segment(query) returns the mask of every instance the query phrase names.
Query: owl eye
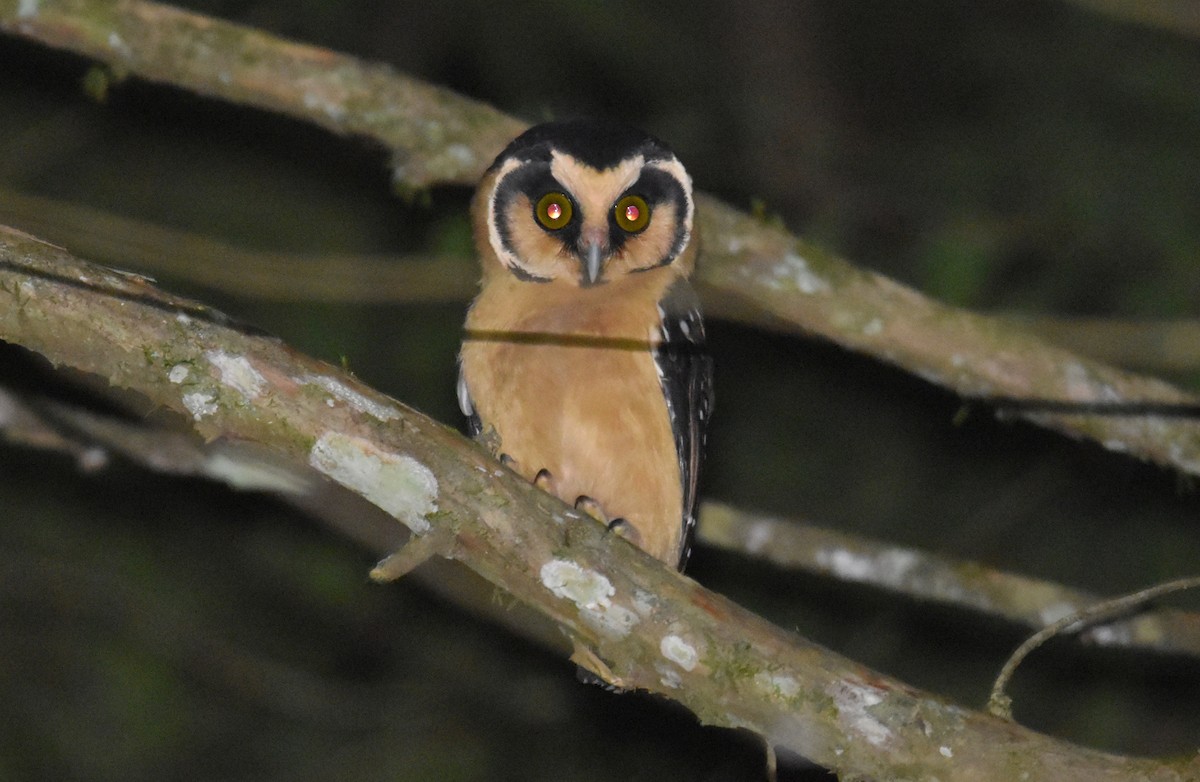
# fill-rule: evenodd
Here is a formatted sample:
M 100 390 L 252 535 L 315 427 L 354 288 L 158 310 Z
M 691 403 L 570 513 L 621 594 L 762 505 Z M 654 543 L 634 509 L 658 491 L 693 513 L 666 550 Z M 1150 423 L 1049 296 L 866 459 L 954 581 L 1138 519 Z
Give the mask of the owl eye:
M 571 200 L 565 193 L 552 191 L 542 196 L 538 201 L 535 212 L 537 219 L 542 226 L 549 230 L 557 230 L 563 228 L 571 221 L 573 214 L 573 208 Z
M 628 233 L 636 233 L 646 228 L 650 219 L 650 208 L 644 199 L 635 195 L 628 195 L 619 200 L 614 207 L 614 214 L 617 225 Z

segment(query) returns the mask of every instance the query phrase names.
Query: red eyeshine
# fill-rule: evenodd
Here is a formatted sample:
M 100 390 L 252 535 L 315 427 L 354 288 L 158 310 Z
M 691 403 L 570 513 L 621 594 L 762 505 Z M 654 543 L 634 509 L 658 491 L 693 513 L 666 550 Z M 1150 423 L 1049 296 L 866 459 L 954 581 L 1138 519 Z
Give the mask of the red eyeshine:
M 625 209 L 625 216 L 628 221 L 632 223 L 636 223 L 640 216 L 640 211 L 637 206 L 630 204 Z
M 562 206 L 557 203 L 552 203 L 547 206 L 546 211 L 547 216 L 552 220 L 558 220 L 562 214 Z

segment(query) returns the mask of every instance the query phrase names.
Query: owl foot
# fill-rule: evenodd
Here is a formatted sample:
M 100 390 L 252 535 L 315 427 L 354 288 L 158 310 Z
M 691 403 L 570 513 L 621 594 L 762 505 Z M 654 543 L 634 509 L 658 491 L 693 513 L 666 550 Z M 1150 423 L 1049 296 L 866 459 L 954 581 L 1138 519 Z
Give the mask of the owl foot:
M 634 525 L 624 518 L 618 518 L 609 522 L 607 526 L 609 531 L 613 532 L 629 541 L 639 548 L 643 547 L 641 534 Z
M 534 476 L 530 482 L 536 487 L 541 490 L 551 494 L 556 494 L 555 490 L 554 475 L 547 469 L 542 467 Z M 520 475 L 524 475 L 520 463 L 507 454 L 501 453 L 498 458 L 504 466 Z
M 585 495 L 580 495 L 575 501 L 574 505 L 575 509 L 583 512 L 594 518 L 607 526 L 609 521 L 607 516 L 598 502 L 591 498 Z
M 576 499 L 575 508 L 588 514 L 605 525 L 610 532 L 614 532 L 637 546 L 641 547 L 641 536 L 635 526 L 623 517 L 609 518 L 599 503 L 592 498 L 585 495 Z
M 534 486 L 545 492 L 556 495 L 554 477 L 548 469 L 542 468 L 535 476 L 532 482 Z

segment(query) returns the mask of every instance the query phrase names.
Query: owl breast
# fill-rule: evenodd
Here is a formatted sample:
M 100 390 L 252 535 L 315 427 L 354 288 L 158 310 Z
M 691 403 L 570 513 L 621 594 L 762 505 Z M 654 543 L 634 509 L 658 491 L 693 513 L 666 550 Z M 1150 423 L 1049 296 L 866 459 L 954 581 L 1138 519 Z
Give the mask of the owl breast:
M 657 300 L 675 277 L 667 268 L 645 273 L 661 276 L 661 280 L 640 280 L 626 291 L 603 290 L 621 286 L 620 280 L 595 290 L 555 284 L 501 283 L 486 287 L 470 308 L 461 359 L 463 378 L 485 434 L 490 431 L 496 452 L 515 460 L 514 468 L 530 481 L 544 468 L 552 475 L 551 489 L 568 505 L 581 496 L 592 497 L 609 519 L 621 518 L 631 525 L 642 548 L 663 561 L 677 562 L 682 544 L 683 493 L 678 455 L 651 340 L 658 338 L 645 325 L 656 321 Z M 514 297 L 536 297 L 536 306 L 514 306 Z

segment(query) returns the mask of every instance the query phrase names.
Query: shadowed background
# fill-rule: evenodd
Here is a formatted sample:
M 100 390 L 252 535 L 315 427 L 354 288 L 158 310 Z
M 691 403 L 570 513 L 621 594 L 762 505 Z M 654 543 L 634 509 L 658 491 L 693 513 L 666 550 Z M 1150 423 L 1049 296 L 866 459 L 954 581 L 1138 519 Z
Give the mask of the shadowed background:
M 533 120 L 592 112 L 639 123 L 672 144 L 701 188 L 771 216 L 852 259 L 956 304 L 989 310 L 1118 318 L 1196 318 L 1200 309 L 1200 44 L 1183 34 L 1122 24 L 1062 2 L 760 2 L 735 14 L 720 3 L 573 3 L 541 4 L 197 3 L 187 7 L 389 64 Z M 755 743 L 733 732 L 700 728 L 682 709 L 641 695 L 614 696 L 575 683 L 570 665 L 408 585 L 368 585 L 369 557 L 279 503 L 200 482 L 156 476 L 120 463 L 84 476 L 70 459 L 4 445 L 0 457 L 0 779 L 761 779 Z M 959 401 L 919 380 L 824 344 L 713 323 L 718 403 L 703 494 L 1113 594 L 1194 571 L 1200 550 L 1196 494 L 1171 474 L 974 409 L 958 424 Z M 297 123 L 130 80 L 107 88 L 84 60 L 0 37 L 0 206 L 19 195 L 47 198 L 43 221 L 78 205 L 251 249 L 302 254 L 470 253 L 466 189 L 437 189 L 412 206 L 391 193 L 383 151 Z M 773 619 L 856 659 L 973 706 L 983 702 L 995 670 L 1023 634 L 1013 627 L 772 568 L 701 547 L 688 573 Z M 1084 650 L 1065 640 L 1031 659 L 1013 686 L 1017 718 L 1039 729 L 1116 752 L 1194 752 L 1200 664 L 1130 653 Z M 160 282 L 250 321 L 444 421 L 457 423 L 453 365 L 465 304 L 269 304 L 161 277 Z M 25 353 L 0 346 L 0 382 L 59 395 L 80 396 Z M 1196 363 L 1174 368 L 1171 379 L 1197 387 Z M 128 268 L 119 249 L 97 261 Z M 821 778 L 796 766 L 783 778 Z

